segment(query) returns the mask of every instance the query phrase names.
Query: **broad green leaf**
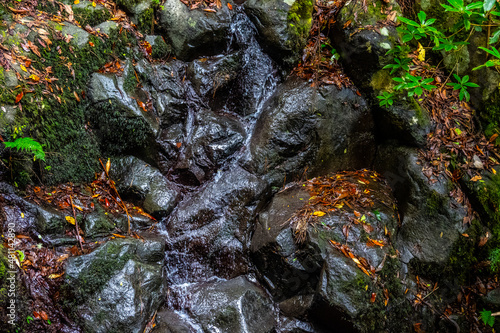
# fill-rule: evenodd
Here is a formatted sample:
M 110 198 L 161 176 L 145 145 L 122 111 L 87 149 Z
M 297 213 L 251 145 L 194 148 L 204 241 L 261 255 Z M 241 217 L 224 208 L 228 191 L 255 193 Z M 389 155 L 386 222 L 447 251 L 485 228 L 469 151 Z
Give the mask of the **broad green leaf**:
M 484 0 L 483 4 L 483 8 L 485 12 L 489 12 L 494 6 L 496 2 L 496 0 Z M 480 3 L 479 1 L 478 3 Z
M 493 44 L 497 43 L 498 40 L 500 36 L 500 29 L 497 29 L 491 36 L 489 39 L 489 44 Z

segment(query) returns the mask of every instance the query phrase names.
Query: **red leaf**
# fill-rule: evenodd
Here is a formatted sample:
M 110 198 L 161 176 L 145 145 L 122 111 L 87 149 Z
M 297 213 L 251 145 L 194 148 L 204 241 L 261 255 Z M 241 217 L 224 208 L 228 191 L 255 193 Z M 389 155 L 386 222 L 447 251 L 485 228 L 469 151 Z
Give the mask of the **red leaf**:
M 372 293 L 371 296 L 370 302 L 373 303 L 375 302 L 376 298 L 376 293 Z
M 231 4 L 229 3 L 227 3 L 227 8 L 228 6 L 229 10 L 232 10 L 233 8 Z
M 16 97 L 15 104 L 16 102 L 16 104 L 20 102 L 20 101 L 23 97 L 24 96 L 24 92 L 22 90 L 21 93 L 19 93 Z

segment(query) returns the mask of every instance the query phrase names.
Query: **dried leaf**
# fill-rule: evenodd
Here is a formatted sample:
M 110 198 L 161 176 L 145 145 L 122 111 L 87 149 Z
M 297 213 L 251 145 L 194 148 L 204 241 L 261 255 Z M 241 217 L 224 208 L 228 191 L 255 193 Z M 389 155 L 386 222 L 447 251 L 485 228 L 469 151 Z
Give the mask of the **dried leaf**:
M 371 295 L 370 302 L 373 303 L 376 301 L 376 297 L 377 295 L 376 293 L 372 293 Z
M 51 274 L 47 277 L 50 279 L 54 279 L 62 277 L 64 275 L 64 271 L 63 273 L 57 274 Z
M 229 3 L 227 3 L 227 6 L 229 10 L 232 10 L 233 8 L 231 4 Z
M 316 211 L 311 214 L 311 215 L 315 216 L 319 216 L 320 217 L 325 215 L 327 213 L 320 211 Z

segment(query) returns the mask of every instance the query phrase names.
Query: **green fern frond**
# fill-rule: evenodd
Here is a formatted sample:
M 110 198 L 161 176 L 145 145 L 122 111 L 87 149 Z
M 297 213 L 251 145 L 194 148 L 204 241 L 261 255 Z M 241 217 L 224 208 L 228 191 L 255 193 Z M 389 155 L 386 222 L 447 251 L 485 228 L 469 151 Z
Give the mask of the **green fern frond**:
M 18 150 L 25 151 L 34 155 L 35 160 L 38 159 L 45 161 L 45 153 L 40 143 L 36 141 L 29 137 L 19 138 L 12 142 L 4 142 L 5 146 L 9 148 L 15 148 Z

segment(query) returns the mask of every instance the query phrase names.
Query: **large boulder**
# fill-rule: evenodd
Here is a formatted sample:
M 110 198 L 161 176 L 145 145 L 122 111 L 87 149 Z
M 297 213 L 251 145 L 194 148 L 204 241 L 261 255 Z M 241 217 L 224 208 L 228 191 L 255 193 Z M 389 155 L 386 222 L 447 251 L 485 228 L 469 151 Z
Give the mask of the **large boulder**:
M 74 303 L 71 308 L 81 320 L 86 332 L 108 332 L 112 330 L 118 330 L 122 332 L 143 332 L 147 323 L 161 304 L 165 291 L 165 280 L 163 276 L 164 240 L 146 236 L 144 239 L 116 239 L 109 241 L 91 253 L 68 259 L 66 269 L 64 292 L 74 295 Z
M 132 155 L 114 160 L 110 172 L 110 177 L 116 181 L 118 190 L 122 195 L 124 199 L 128 198 L 132 200 L 137 204 L 143 207 L 145 211 L 157 217 L 161 217 L 169 214 L 180 199 L 180 190 L 164 176 L 160 172 L 159 170 Z
M 192 132 L 190 136 L 184 135 L 180 143 L 178 161 L 173 167 L 173 175 L 180 183 L 191 184 L 194 182 L 199 184 L 210 178 L 222 164 L 242 146 L 245 138 L 245 133 L 241 124 L 234 118 L 230 116 L 219 115 L 208 110 L 200 109 L 194 116 Z
M 232 166 L 230 170 L 222 171 L 216 175 L 214 180 L 180 203 L 166 221 L 166 227 L 170 239 L 167 248 L 167 265 L 170 269 L 169 277 L 175 281 L 198 280 L 215 275 L 224 278 L 231 278 L 246 273 L 248 269 L 248 262 L 246 251 L 251 223 L 255 216 L 259 203 L 266 197 L 268 186 L 264 181 L 237 166 Z
M 262 114 L 257 123 L 250 144 L 249 153 L 242 162 L 253 172 L 264 176 L 274 186 L 281 186 L 285 180 L 293 180 L 295 176 L 301 176 L 308 166 L 309 175 L 323 174 L 334 171 L 360 168 L 369 166 L 374 155 L 373 120 L 365 100 L 350 89 L 339 90 L 334 86 L 325 86 L 317 89 L 310 87 L 310 83 L 294 78 L 290 78 L 278 88 L 274 95 L 267 101 Z
M 213 12 L 207 12 L 200 9 L 191 10 L 179 0 L 166 0 L 162 5 L 158 26 L 172 47 L 173 52 L 178 59 L 188 61 L 202 55 L 207 56 L 218 54 L 224 51 L 229 38 L 231 19 L 232 14 L 227 5 L 228 1 L 221 1 L 222 7 Z
M 144 151 L 144 155 L 151 155 L 148 151 L 159 130 L 159 121 L 153 110 L 147 110 L 146 105 L 150 97 L 149 93 L 143 89 L 136 88 L 136 79 L 131 62 L 125 65 L 124 75 L 94 73 L 90 79 L 88 95 L 91 104 L 87 112 L 90 119 L 95 128 L 96 134 L 100 138 L 102 149 L 113 154 L 134 150 Z
M 334 175 L 310 181 L 290 187 L 276 194 L 267 208 L 259 213 L 256 229 L 251 244 L 252 258 L 258 269 L 260 279 L 265 282 L 275 299 L 288 315 L 300 315 L 305 313 L 317 323 L 325 327 L 335 327 L 344 332 L 373 332 L 378 330 L 405 331 L 411 328 L 409 320 L 402 320 L 404 311 L 408 311 L 402 281 L 397 278 L 399 265 L 395 250 L 391 244 L 396 235 L 397 221 L 393 198 L 387 185 L 376 174 L 360 171 L 354 175 Z M 311 210 L 299 220 L 294 218 L 316 194 L 310 192 L 310 184 L 317 184 L 319 190 L 339 180 L 355 185 L 359 192 L 366 193 L 364 207 L 349 201 L 340 208 L 326 207 L 322 208 L 326 214 L 306 222 Z M 300 229 L 295 223 L 302 223 Z M 390 318 L 397 318 L 396 323 Z M 342 197 L 341 193 L 333 194 Z
M 330 33 L 330 37 L 334 43 L 334 45 L 340 54 L 342 64 L 348 74 L 359 87 L 364 90 L 368 88 L 373 74 L 392 61 L 392 56 L 387 56 L 386 52 L 392 49 L 398 40 L 398 34 L 394 26 L 397 16 L 402 16 L 401 11 L 397 2 L 393 0 L 387 1 L 378 0 L 363 8 L 365 2 L 355 1 L 348 1 L 342 8 L 337 18 L 334 28 Z M 388 19 L 390 22 L 384 24 Z
M 394 243 L 401 255 L 401 260 L 405 263 L 411 263 L 414 267 L 424 265 L 428 267 L 434 267 L 437 272 L 442 272 L 443 265 L 449 262 L 455 246 L 466 229 L 464 219 L 467 215 L 467 208 L 449 195 L 454 186 L 450 179 L 443 176 L 424 174 L 419 161 L 418 151 L 415 149 L 388 145 L 380 147 L 374 167 L 386 177 L 394 190 L 394 194 L 398 201 L 398 208 L 401 219 L 401 228 Z
M 287 1 L 277 0 L 247 0 L 244 5 L 245 11 L 256 27 L 259 34 L 259 39 L 265 50 L 269 54 L 277 61 L 291 67 L 299 60 L 308 37 L 312 22 L 313 1 L 309 0 L 291 0 Z
M 209 332 L 240 333 L 250 332 L 255 333 L 273 333 L 277 323 L 277 312 L 267 293 L 259 286 L 244 276 L 240 276 L 231 280 L 216 280 L 181 286 L 172 286 L 172 293 L 174 297 L 171 306 L 182 311 L 189 313 L 189 318 L 183 326 L 191 326 L 191 330 L 166 330 L 157 329 L 152 332 L 192 332 L 197 325 L 202 331 Z M 157 326 L 164 327 L 175 325 L 175 314 L 166 315 L 164 310 Z M 166 318 L 170 322 L 163 322 Z

